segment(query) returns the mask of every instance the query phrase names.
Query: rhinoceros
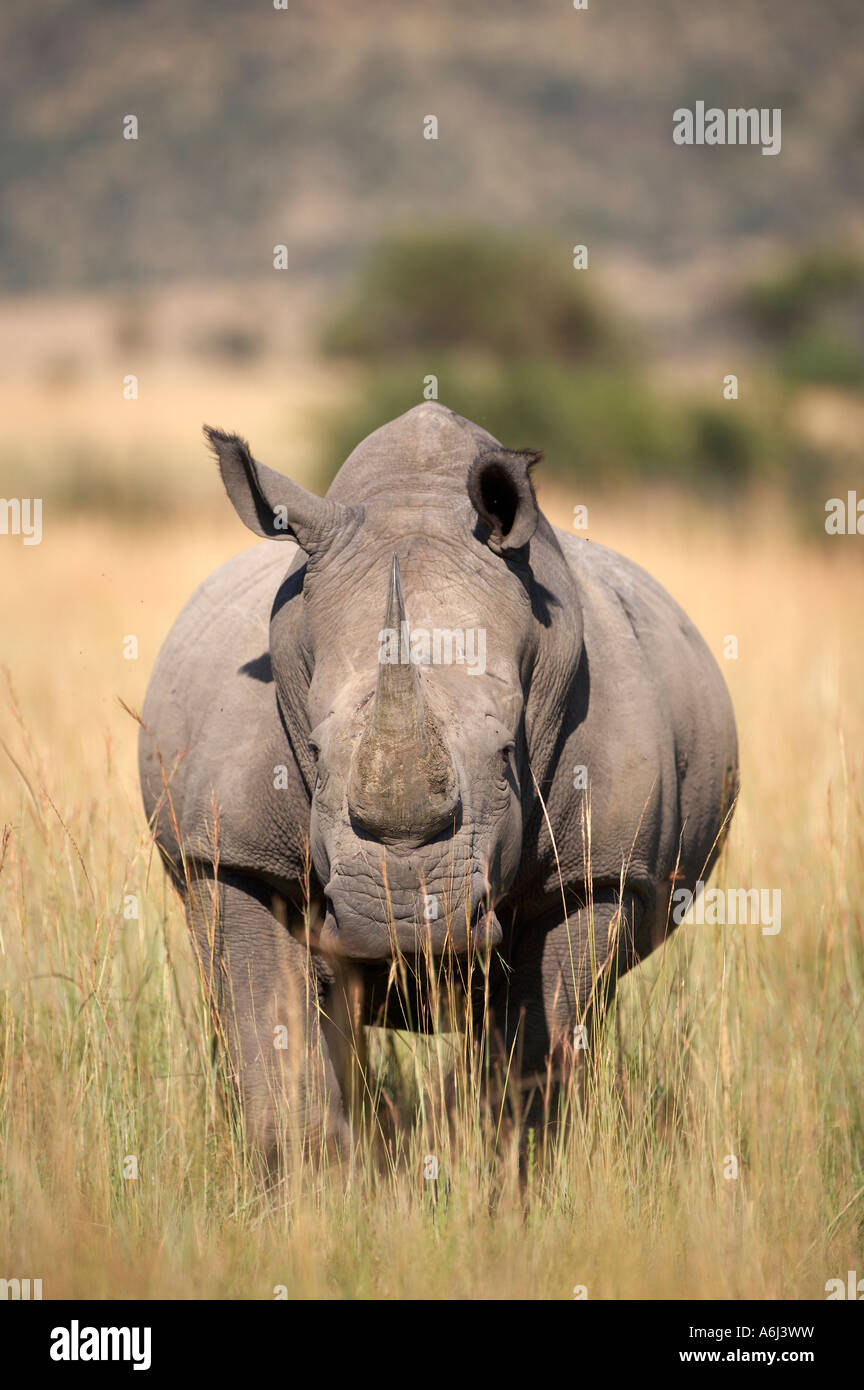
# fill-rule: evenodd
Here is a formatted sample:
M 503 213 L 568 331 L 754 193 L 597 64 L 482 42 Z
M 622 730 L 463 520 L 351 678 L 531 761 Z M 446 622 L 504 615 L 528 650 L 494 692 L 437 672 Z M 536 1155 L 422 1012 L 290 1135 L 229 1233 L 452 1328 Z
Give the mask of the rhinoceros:
M 553 527 L 539 510 L 532 478 L 537 452 L 504 448 L 491 434 L 436 402 L 426 402 L 372 433 L 349 455 L 323 499 L 254 459 L 243 438 L 205 427 L 232 505 L 261 541 L 218 568 L 187 602 L 158 656 L 142 712 L 140 771 L 145 807 L 167 868 L 184 899 L 191 935 L 251 1143 L 271 1159 L 291 1142 L 345 1146 L 352 1133 L 341 1088 L 346 1035 L 367 1025 L 429 1027 L 425 1001 L 436 970 L 457 981 L 467 1011 L 482 1012 L 527 1087 L 561 1075 L 587 1017 L 600 1018 L 618 979 L 662 943 L 676 924 L 670 894 L 705 882 L 722 844 L 737 792 L 737 739 L 730 699 L 716 662 L 691 621 L 661 586 L 636 564 L 598 544 Z

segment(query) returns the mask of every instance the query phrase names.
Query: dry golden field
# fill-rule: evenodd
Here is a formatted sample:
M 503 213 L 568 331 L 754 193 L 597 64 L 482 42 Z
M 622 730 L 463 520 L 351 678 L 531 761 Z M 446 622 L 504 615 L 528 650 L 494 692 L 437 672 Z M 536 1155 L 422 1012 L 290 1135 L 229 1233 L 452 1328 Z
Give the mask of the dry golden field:
M 705 1300 L 705 1321 L 717 1300 L 825 1300 L 829 1280 L 864 1277 L 864 535 L 826 535 L 824 501 L 864 484 L 864 258 L 861 0 L 727 0 L 556 4 L 310 0 L 243 6 L 206 0 L 55 0 L 0 7 L 4 127 L 0 254 L 0 1299 L 39 1279 L 43 1299 Z M 293 1149 L 268 1187 L 250 1158 L 226 1091 L 186 924 L 145 822 L 138 783 L 136 719 L 160 645 L 196 585 L 253 539 L 231 509 L 200 433 L 203 422 L 247 437 L 260 461 L 319 491 L 349 442 L 415 403 L 433 380 L 442 400 L 510 445 L 546 451 L 536 479 L 545 512 L 563 528 L 587 505 L 589 539 L 630 555 L 670 590 L 701 630 L 729 683 L 740 737 L 741 797 L 711 885 L 773 898 L 772 927 L 689 923 L 621 983 L 604 1030 L 565 1089 L 566 1121 L 544 1135 L 521 1129 L 488 1054 L 454 1029 L 429 1038 L 369 1029 L 369 1067 L 350 1152 L 326 1164 Z M 678 145 L 679 102 L 722 117 L 723 139 Z M 41 543 L 8 533 L 8 500 L 42 499 Z M 192 1333 L 183 1307 L 189 1353 L 249 1354 L 246 1338 Z M 652 1339 L 630 1338 L 634 1356 L 658 1354 L 676 1319 L 651 1306 Z M 782 143 L 782 157 L 762 159 L 766 117 Z M 835 1323 L 817 1358 L 838 1349 Z
M 618 499 L 546 496 L 549 513 L 565 523 L 574 503 L 589 501 L 590 537 L 628 553 L 657 576 L 686 607 L 723 663 L 739 719 L 743 793 L 717 882 L 782 890 L 782 930 L 770 936 L 753 927 L 689 926 L 624 982 L 592 1075 L 591 1102 L 566 1139 L 520 1182 L 515 1137 L 494 1142 L 477 1117 L 470 1080 L 459 1086 L 459 1123 L 449 1130 L 435 1104 L 431 1053 L 400 1034 L 390 1084 L 420 1098 L 390 1161 L 374 1160 L 362 1135 L 352 1161 L 323 1173 L 293 1171 L 275 1197 L 263 1196 L 220 1109 L 182 915 L 149 842 L 136 784 L 136 728 L 120 701 L 138 709 L 160 641 L 196 582 L 250 538 L 219 498 L 214 468 L 187 441 L 189 495 L 201 500 L 160 520 L 52 512 L 47 488 L 42 545 L 0 536 L 0 587 L 4 600 L 0 718 L 0 820 L 6 826 L 0 858 L 0 1264 L 6 1274 L 43 1279 L 45 1297 L 269 1298 L 283 1285 L 291 1297 L 568 1298 L 582 1285 L 590 1298 L 822 1298 L 826 1280 L 861 1266 L 864 1223 L 864 1094 L 860 1085 L 864 962 L 864 700 L 861 538 L 800 538 L 777 498 L 754 498 L 732 513 L 659 493 Z M 434 1193 L 421 1172 L 425 1153 L 440 1155 L 441 1179 Z M 260 450 L 261 457 L 302 477 L 299 459 Z M 738 637 L 738 660 L 722 660 L 726 636 Z M 233 426 L 207 398 L 192 407 Z M 123 916 L 128 894 L 138 897 L 138 919 Z M 127 637 L 138 638 L 137 660 L 123 657 Z M 128 1157 L 137 1158 L 138 1179 L 123 1177 Z M 728 1154 L 738 1158 L 738 1178 L 726 1178 Z

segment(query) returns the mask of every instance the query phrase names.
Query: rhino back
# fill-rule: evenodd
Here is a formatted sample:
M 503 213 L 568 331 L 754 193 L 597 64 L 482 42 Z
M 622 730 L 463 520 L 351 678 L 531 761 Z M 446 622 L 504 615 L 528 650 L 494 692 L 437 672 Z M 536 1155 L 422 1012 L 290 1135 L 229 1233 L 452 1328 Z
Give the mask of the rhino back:
M 307 796 L 280 719 L 269 656 L 269 621 L 273 601 L 290 567 L 302 559 L 294 542 L 264 541 L 229 560 L 206 579 L 183 608 L 158 655 L 143 706 L 139 762 L 145 809 L 154 822 L 158 842 L 172 863 L 179 864 L 175 820 L 188 855 L 209 862 L 214 856 L 214 815 L 218 822 L 218 855 L 223 865 L 257 871 L 279 879 L 293 879 L 302 866 L 308 818 Z M 275 788 L 276 767 L 286 768 L 287 787 Z M 162 791 L 168 778 L 173 814 Z

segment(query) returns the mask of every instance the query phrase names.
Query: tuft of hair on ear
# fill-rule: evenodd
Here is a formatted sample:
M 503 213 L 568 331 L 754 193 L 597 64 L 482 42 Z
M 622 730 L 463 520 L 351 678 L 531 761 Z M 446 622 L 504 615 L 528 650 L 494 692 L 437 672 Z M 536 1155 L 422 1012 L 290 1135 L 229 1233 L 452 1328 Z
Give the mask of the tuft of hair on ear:
M 205 424 L 201 427 L 209 448 L 217 462 L 221 464 L 221 460 L 225 451 L 233 451 L 238 455 L 245 466 L 251 466 L 252 462 L 251 450 L 248 442 L 236 433 L 229 433 Z
M 273 519 L 272 506 L 263 493 L 260 480 L 261 466 L 256 463 L 246 439 L 204 424 L 203 433 L 218 465 L 222 481 L 229 499 L 243 522 L 256 534 L 263 536 L 273 536 Z
M 525 448 L 514 450 L 506 450 L 510 455 L 524 459 L 528 470 L 532 470 L 535 466 L 543 460 L 545 451 Z

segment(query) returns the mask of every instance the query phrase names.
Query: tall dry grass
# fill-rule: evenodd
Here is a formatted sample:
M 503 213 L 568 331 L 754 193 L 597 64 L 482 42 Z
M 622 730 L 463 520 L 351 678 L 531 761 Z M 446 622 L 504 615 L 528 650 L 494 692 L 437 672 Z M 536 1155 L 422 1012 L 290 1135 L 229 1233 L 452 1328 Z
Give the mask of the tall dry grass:
M 520 1178 L 516 1137 L 488 1123 L 455 1039 L 376 1038 L 378 1093 L 406 1121 L 389 1151 L 370 1125 L 343 1166 L 294 1169 L 275 1194 L 264 1194 L 224 1113 L 185 925 L 145 830 L 135 777 L 135 730 L 118 699 L 138 708 L 159 642 L 196 581 L 246 541 L 238 525 L 190 515 L 157 529 L 69 521 L 34 548 L 0 537 L 0 590 L 7 598 L 3 650 L 7 671 L 0 694 L 2 862 L 0 873 L 0 1276 L 42 1278 L 45 1296 L 272 1297 L 277 1285 L 296 1297 L 569 1298 L 578 1284 L 592 1297 L 823 1297 L 825 1280 L 861 1266 L 864 1211 L 864 1099 L 860 1085 L 864 946 L 861 912 L 864 732 L 860 540 L 844 537 L 802 545 L 776 501 L 753 502 L 734 517 L 668 499 L 592 503 L 590 534 L 637 558 L 681 599 L 719 657 L 726 635 L 738 636 L 739 658 L 724 662 L 741 730 L 743 795 L 716 882 L 782 889 L 782 931 L 770 937 L 755 927 L 689 927 L 623 982 L 601 1046 L 589 1069 L 591 1101 L 560 1140 Z M 454 1062 L 455 1124 L 447 1124 L 443 1077 Z M 424 1157 L 439 1158 L 438 1184 L 424 1181 Z M 138 660 L 123 659 L 126 636 L 138 636 Z M 138 1179 L 123 1177 L 126 1157 L 138 1158 Z M 738 1178 L 725 1178 L 727 1154 L 738 1158 Z M 138 898 L 138 919 L 123 915 L 129 894 Z M 578 496 L 552 501 L 565 518 Z

